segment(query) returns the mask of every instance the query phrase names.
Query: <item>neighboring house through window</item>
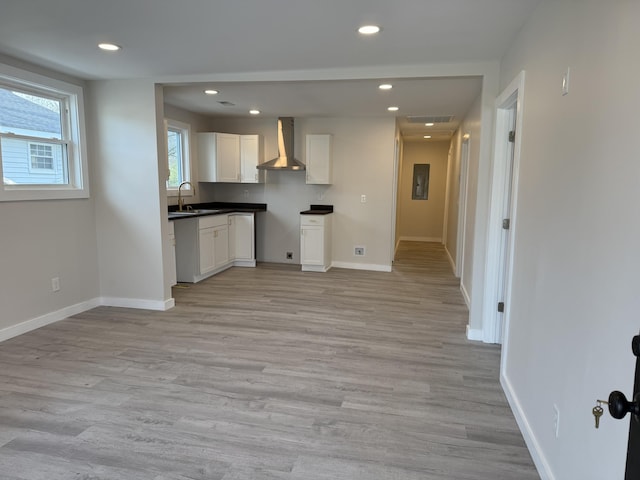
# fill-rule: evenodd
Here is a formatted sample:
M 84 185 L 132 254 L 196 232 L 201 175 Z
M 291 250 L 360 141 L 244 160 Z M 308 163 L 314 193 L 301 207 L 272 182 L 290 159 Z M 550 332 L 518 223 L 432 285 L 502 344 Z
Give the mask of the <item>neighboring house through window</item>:
M 84 142 L 84 127 L 82 123 L 82 89 L 77 86 L 20 70 L 0 64 L 0 168 L 2 179 L 0 186 L 0 200 L 23 200 L 88 197 L 88 183 Z

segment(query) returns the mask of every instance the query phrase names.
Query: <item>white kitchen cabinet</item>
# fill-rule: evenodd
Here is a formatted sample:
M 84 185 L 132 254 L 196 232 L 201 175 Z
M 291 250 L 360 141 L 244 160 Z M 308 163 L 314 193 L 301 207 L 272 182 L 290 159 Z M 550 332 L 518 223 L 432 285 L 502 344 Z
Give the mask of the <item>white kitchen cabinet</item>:
M 199 181 L 204 182 L 221 182 L 236 183 L 240 182 L 241 177 L 240 172 L 240 136 L 235 134 L 220 133 L 212 132 L 197 133 L 199 176 Z
M 332 136 L 328 134 L 307 134 L 306 139 L 306 184 L 332 184 Z
M 308 271 L 325 272 L 331 268 L 332 256 L 331 242 L 332 242 L 332 214 L 320 215 L 302 215 L 301 217 L 301 225 L 300 229 L 301 237 L 301 245 L 300 243 L 302 271 Z
M 174 222 L 169 221 L 169 232 L 168 239 L 170 255 L 170 261 L 168 273 L 168 281 L 170 286 L 173 286 L 177 284 L 176 259 L 176 246 L 174 226 Z
M 263 141 L 261 135 L 240 135 L 240 169 L 241 183 L 264 183 L 264 171 L 256 168 L 263 158 Z
M 234 266 L 256 267 L 255 250 L 255 226 L 253 213 L 234 213 L 229 216 L 229 244 L 230 260 L 232 260 Z
M 177 281 L 193 283 L 201 280 L 232 266 L 229 255 L 229 240 L 228 215 L 224 214 L 181 219 L 175 222 Z

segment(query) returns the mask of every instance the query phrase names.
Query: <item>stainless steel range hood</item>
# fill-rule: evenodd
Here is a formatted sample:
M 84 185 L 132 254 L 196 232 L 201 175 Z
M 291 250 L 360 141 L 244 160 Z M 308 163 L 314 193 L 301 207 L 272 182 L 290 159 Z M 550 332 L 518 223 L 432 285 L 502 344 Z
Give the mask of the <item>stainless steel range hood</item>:
M 263 170 L 285 170 L 296 171 L 305 170 L 305 164 L 299 161 L 294 158 L 294 119 L 291 117 L 280 117 L 278 120 L 278 157 L 269 161 L 258 165 L 256 169 Z

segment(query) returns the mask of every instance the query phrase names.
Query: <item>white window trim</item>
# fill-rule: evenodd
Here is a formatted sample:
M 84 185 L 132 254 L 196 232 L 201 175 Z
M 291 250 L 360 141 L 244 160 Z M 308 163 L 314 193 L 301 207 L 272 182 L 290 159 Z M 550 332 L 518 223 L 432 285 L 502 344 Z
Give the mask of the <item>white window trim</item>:
M 168 176 L 168 147 L 166 144 L 167 140 L 168 130 L 170 128 L 182 130 L 184 143 L 183 148 L 183 155 L 186 155 L 185 165 L 183 165 L 183 181 L 192 181 L 193 177 L 193 162 L 191 146 L 191 125 L 187 123 L 176 120 L 165 118 L 165 147 L 167 162 L 167 178 Z M 178 197 L 178 187 L 169 187 L 168 182 L 166 188 L 168 197 Z M 181 195 L 184 197 L 189 197 L 194 195 L 194 192 L 190 185 L 186 185 L 182 190 Z
M 89 185 L 84 114 L 83 87 L 3 64 L 0 64 L 0 83 L 8 86 L 13 85 L 20 89 L 31 89 L 35 92 L 45 93 L 65 99 L 68 110 L 68 117 L 65 123 L 69 129 L 68 155 L 69 159 L 69 183 L 64 185 L 6 185 L 0 181 L 0 201 L 14 201 L 89 198 Z M 3 177 L 2 162 L 0 157 L 0 177 Z

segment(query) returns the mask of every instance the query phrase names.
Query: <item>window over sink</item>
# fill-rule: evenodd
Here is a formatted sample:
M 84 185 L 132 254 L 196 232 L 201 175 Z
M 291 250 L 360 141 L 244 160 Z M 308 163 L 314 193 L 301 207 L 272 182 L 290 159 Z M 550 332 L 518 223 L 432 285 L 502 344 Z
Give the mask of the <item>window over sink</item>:
M 191 181 L 190 140 L 190 125 L 185 123 L 170 119 L 165 119 L 167 147 L 167 191 L 169 195 L 177 195 L 179 186 L 184 182 Z M 182 190 L 183 195 L 192 195 L 193 193 L 190 185 L 186 185 Z

